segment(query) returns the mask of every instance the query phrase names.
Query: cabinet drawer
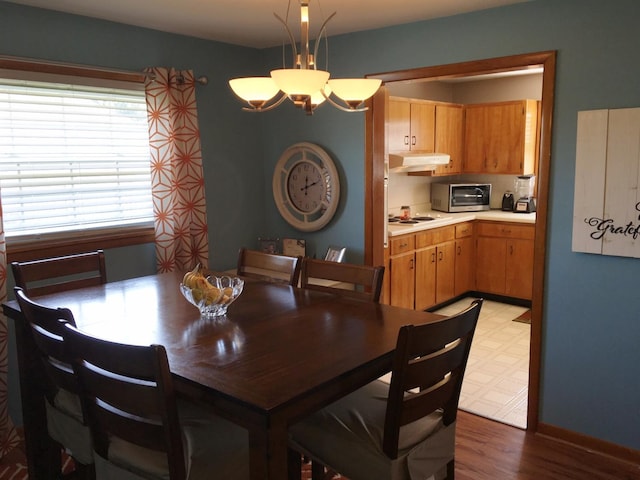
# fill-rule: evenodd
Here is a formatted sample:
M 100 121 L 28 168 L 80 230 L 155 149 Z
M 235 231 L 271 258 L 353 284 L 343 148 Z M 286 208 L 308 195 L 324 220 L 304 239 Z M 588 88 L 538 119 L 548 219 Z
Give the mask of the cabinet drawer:
M 390 255 L 396 255 L 410 251 L 415 249 L 415 239 L 413 234 L 411 235 L 402 236 L 390 239 Z
M 534 240 L 535 230 L 534 225 L 527 225 L 499 222 L 482 222 L 477 225 L 477 229 L 478 236 L 499 237 L 518 239 L 527 239 Z
M 473 227 L 472 223 L 468 222 L 456 225 L 455 226 L 455 237 L 456 239 L 461 238 L 472 236 L 473 232 Z
M 432 229 L 416 233 L 416 241 L 415 239 L 416 248 L 421 248 L 441 243 L 455 239 L 455 226 L 450 226 Z

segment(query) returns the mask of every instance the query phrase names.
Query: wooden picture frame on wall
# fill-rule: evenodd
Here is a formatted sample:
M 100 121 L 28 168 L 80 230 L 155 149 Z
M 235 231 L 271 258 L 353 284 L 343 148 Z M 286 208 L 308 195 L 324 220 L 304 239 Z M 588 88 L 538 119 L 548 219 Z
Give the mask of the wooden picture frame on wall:
M 303 239 L 284 238 L 282 241 L 282 251 L 283 255 L 292 256 L 294 257 L 299 256 L 305 256 L 306 252 L 306 241 Z

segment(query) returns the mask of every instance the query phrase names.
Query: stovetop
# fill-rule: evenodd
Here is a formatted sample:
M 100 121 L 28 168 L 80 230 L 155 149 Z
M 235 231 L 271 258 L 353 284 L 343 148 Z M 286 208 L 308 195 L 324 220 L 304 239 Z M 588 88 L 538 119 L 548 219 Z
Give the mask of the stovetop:
M 408 219 L 404 219 L 398 216 L 388 217 L 388 223 L 411 224 L 417 224 L 423 222 L 436 220 L 436 218 L 431 216 L 420 216 L 412 217 Z

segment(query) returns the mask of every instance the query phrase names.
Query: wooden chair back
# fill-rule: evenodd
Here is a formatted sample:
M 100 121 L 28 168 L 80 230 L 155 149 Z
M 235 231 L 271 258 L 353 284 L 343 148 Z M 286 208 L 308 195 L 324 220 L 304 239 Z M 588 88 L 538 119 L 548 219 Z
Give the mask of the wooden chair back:
M 72 312 L 65 308 L 51 308 L 37 303 L 30 299 L 22 288 L 14 287 L 14 293 L 22 313 L 29 325 L 36 346 L 43 370 L 45 394 L 51 405 L 55 404 L 54 400 L 59 388 L 61 388 L 75 394 L 79 393 L 77 381 L 72 369 L 71 360 L 64 346 L 63 340 L 64 322 L 75 326 L 75 322 Z
M 298 286 L 302 256 L 294 257 L 283 255 L 272 254 L 244 248 L 240 248 L 238 256 L 237 267 L 237 274 L 241 276 L 255 278 L 280 283 L 286 283 L 293 286 Z
M 379 302 L 383 280 L 384 266 L 372 266 L 343 263 L 308 258 L 304 258 L 302 265 L 301 278 L 301 288 L 323 291 L 373 302 Z M 339 288 L 312 281 L 312 279 L 327 280 L 349 284 L 355 288 L 352 289 Z
M 23 288 L 28 295 L 32 297 L 106 283 L 106 270 L 104 253 L 101 249 L 97 251 L 43 259 L 20 262 L 12 262 L 11 265 L 16 286 Z
M 165 348 L 160 345 L 140 346 L 115 343 L 90 336 L 67 324 L 65 328 L 64 339 L 74 360 L 73 364 L 80 386 L 82 402 L 94 443 L 94 451 L 103 458 L 109 460 L 109 446 L 113 437 L 166 455 L 171 480 L 182 480 L 186 478 L 184 451 L 175 394 Z
M 398 457 L 398 444 L 401 427 L 428 415 L 439 409 L 443 409 L 443 422 L 446 427 L 456 420 L 459 399 L 465 368 L 483 300 L 478 298 L 468 308 L 459 313 L 435 322 L 421 325 L 409 325 L 401 327 L 394 356 L 384 428 L 383 449 L 386 455 L 393 459 Z

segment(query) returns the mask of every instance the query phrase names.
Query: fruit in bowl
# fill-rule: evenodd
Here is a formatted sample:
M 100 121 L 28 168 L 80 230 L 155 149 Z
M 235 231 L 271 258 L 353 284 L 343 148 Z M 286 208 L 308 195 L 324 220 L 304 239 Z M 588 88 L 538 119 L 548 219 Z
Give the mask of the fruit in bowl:
M 199 309 L 201 316 L 207 318 L 225 315 L 229 306 L 241 293 L 244 286 L 244 280 L 237 277 L 223 276 L 205 276 L 198 265 L 193 270 L 186 273 L 180 286 L 180 289 L 183 295 L 188 301 Z

